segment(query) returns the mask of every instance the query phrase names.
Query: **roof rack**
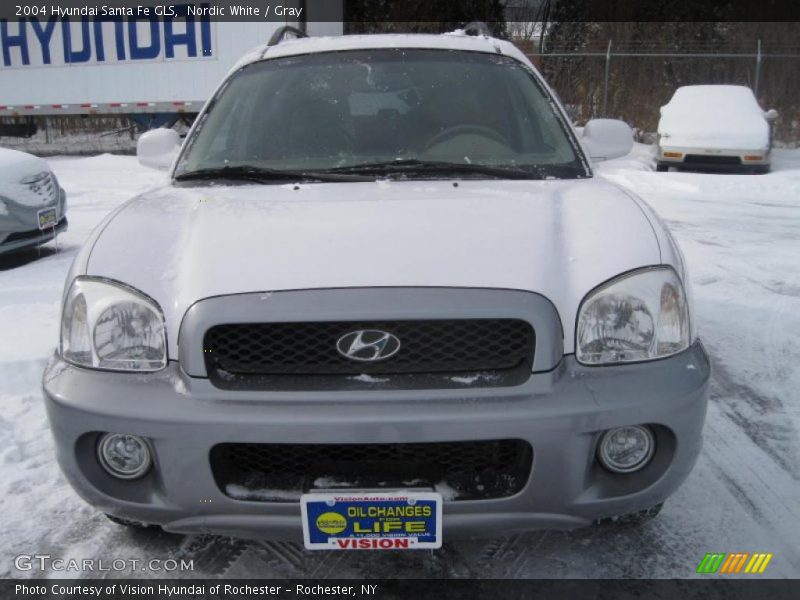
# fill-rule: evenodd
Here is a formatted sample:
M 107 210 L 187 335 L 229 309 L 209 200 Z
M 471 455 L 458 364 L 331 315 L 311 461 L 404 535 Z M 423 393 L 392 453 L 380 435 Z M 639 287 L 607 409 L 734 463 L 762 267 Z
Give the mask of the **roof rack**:
M 492 33 L 488 26 L 485 22 L 479 21 L 475 21 L 468 23 L 464 26 L 463 30 L 466 35 L 475 36 L 483 35 L 488 37 L 492 37 Z
M 281 43 L 287 35 L 293 36 L 293 39 L 304 38 L 309 36 L 302 30 L 292 26 L 287 25 L 280 28 L 272 35 L 267 45 L 271 47 Z

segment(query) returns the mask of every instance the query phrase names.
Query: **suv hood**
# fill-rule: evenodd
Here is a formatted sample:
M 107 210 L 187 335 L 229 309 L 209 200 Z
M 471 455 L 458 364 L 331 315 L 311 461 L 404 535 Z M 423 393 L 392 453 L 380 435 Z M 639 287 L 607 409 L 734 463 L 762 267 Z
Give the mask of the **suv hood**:
M 214 296 L 251 292 L 343 287 L 414 286 L 518 289 L 540 293 L 554 303 L 563 321 L 566 353 L 572 351 L 575 315 L 584 294 L 607 279 L 635 268 L 662 262 L 654 226 L 634 200 L 612 184 L 598 179 L 562 181 L 461 181 L 456 188 L 451 181 L 433 181 L 275 185 L 219 185 L 185 188 L 168 186 L 133 199 L 117 212 L 97 235 L 85 269 L 85 274 L 119 280 L 155 298 L 165 312 L 171 357 L 177 356 L 177 330 L 187 309 L 198 300 Z

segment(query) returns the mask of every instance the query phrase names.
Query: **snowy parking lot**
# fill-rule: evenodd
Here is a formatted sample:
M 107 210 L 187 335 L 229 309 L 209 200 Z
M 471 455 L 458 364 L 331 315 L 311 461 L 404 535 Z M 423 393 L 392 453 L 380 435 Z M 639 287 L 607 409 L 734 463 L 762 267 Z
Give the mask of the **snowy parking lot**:
M 41 249 L 0 259 L 0 479 L 0 576 L 41 576 L 38 571 L 17 571 L 13 558 L 20 554 L 45 554 L 65 558 L 146 559 L 193 559 L 194 572 L 147 574 L 157 576 L 322 577 L 599 577 L 691 577 L 706 552 L 774 552 L 766 576 L 800 578 L 800 368 L 800 150 L 775 151 L 773 172 L 762 176 L 654 172 L 650 146 L 637 145 L 630 156 L 599 165 L 598 174 L 640 195 L 655 209 L 675 235 L 687 259 L 691 275 L 699 333 L 709 351 L 714 367 L 704 449 L 693 473 L 656 520 L 638 528 L 611 524 L 567 532 L 544 531 L 447 543 L 441 551 L 408 553 L 311 553 L 294 544 L 132 532 L 111 523 L 75 495 L 57 468 L 40 389 L 41 375 L 57 341 L 60 298 L 67 269 L 84 239 L 106 214 L 127 199 L 166 180 L 164 174 L 140 167 L 134 157 L 105 155 L 88 158 L 54 158 L 49 161 L 69 197 L 70 231 Z

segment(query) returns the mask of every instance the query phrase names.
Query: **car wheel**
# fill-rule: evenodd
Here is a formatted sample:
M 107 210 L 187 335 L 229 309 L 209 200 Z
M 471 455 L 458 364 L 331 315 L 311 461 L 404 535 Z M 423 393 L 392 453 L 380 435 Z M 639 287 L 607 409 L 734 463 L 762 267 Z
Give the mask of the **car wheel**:
M 656 166 L 656 171 L 659 172 L 666 172 L 669 170 L 669 166 L 665 164 L 657 163 Z
M 624 514 L 606 518 L 598 519 L 595 523 L 602 526 L 610 524 L 639 526 L 656 518 L 663 507 L 663 502 L 652 507 L 637 512 Z
M 138 521 L 130 520 L 114 516 L 109 514 L 104 515 L 111 521 L 116 524 L 130 528 L 140 530 L 160 530 L 161 528 L 157 525 L 148 524 Z

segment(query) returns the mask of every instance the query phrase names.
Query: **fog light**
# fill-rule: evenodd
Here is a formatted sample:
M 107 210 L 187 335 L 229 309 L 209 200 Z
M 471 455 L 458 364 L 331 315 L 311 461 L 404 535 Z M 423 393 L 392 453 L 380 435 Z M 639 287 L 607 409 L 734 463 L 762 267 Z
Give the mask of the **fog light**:
M 602 465 L 609 470 L 616 473 L 629 473 L 639 470 L 648 464 L 652 457 L 655 449 L 655 441 L 652 431 L 646 426 L 628 426 L 610 430 L 604 433 L 600 440 L 598 451 L 598 458 Z
M 674 152 L 666 151 L 662 153 L 665 158 L 675 158 L 677 159 L 682 158 L 683 154 L 679 152 Z
M 123 479 L 135 479 L 145 474 L 150 467 L 152 462 L 151 453 L 145 440 L 135 435 L 117 434 L 108 433 L 101 437 L 98 444 L 98 460 L 105 470 L 115 477 Z

